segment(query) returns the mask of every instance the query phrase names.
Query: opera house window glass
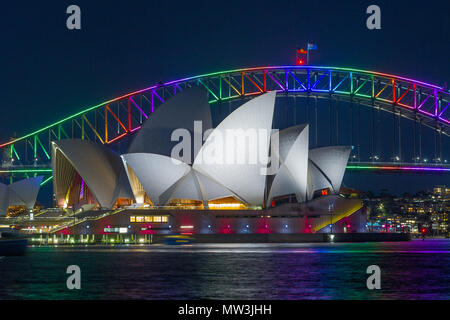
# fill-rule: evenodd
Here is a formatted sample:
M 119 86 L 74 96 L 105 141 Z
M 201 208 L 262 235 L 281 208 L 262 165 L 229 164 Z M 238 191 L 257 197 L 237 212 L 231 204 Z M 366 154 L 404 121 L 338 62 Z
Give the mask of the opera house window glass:
M 147 222 L 160 223 L 167 223 L 168 221 L 168 216 L 154 216 L 148 215 L 150 216 L 130 216 L 130 222 L 135 223 Z

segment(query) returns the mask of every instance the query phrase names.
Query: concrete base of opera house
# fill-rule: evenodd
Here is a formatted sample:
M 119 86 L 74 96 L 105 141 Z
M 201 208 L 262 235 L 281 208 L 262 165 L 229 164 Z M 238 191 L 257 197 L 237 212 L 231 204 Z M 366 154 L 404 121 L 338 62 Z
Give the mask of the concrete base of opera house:
M 141 244 L 162 243 L 169 235 L 179 235 L 192 238 L 196 243 L 293 243 L 338 242 L 397 241 L 409 240 L 409 234 L 385 234 L 367 233 L 366 222 L 367 212 L 360 199 L 350 199 L 335 195 L 329 195 L 304 203 L 287 203 L 266 209 L 238 210 L 201 210 L 174 208 L 124 208 L 112 212 L 92 211 L 79 214 L 73 223 L 61 227 L 50 234 L 33 235 L 32 243 L 49 244 Z
M 77 215 L 75 223 L 56 231 L 57 234 L 70 235 L 104 235 L 119 236 L 127 238 L 131 241 L 131 236 L 141 237 L 147 235 L 163 235 L 174 234 L 197 235 L 234 234 L 293 234 L 336 233 L 354 233 L 366 231 L 366 210 L 360 199 L 348 199 L 335 195 L 330 195 L 305 203 L 287 203 L 265 209 L 249 209 L 245 210 L 227 209 L 209 209 L 205 210 L 172 208 L 126 208 L 111 212 L 100 213 L 95 211 L 87 212 Z

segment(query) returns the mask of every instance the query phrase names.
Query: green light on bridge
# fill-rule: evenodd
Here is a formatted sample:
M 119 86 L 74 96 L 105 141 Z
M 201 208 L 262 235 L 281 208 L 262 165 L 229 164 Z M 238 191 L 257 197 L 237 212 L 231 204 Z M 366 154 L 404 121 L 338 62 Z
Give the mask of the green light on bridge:
M 49 182 L 53 179 L 53 176 L 50 176 L 50 177 L 43 181 L 40 185 L 41 187 L 48 183 Z
M 10 170 L 0 170 L 0 174 L 21 174 L 41 173 L 51 173 L 52 171 L 52 169 L 14 169 Z

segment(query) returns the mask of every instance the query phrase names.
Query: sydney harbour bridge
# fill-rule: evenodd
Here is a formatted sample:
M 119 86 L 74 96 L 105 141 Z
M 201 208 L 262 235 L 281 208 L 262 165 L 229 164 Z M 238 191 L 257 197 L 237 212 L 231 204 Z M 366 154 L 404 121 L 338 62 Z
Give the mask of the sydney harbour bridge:
M 50 141 L 72 138 L 87 139 L 108 145 L 117 152 L 125 152 L 128 140 L 164 101 L 187 87 L 202 86 L 208 90 L 213 117 L 221 120 L 248 99 L 268 91 L 278 91 L 275 121 L 279 128 L 302 123 L 310 123 L 310 147 L 330 145 L 349 145 L 353 147 L 348 169 L 378 172 L 408 172 L 440 174 L 450 173 L 450 91 L 443 87 L 408 78 L 384 73 L 346 68 L 310 66 L 272 66 L 268 67 L 248 68 L 211 73 L 157 84 L 147 88 L 126 94 L 83 110 L 65 118 L 17 138 L 0 141 L 2 160 L 0 171 L 2 180 L 15 180 L 37 175 L 44 175 L 43 185 L 52 180 Z

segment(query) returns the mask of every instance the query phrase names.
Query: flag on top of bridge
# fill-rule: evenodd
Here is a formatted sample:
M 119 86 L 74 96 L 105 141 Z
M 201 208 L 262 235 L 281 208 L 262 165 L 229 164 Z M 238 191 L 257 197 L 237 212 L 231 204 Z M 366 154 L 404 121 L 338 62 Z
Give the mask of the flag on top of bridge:
M 307 45 L 307 49 L 310 50 L 317 50 L 317 46 L 316 44 L 308 43 Z

